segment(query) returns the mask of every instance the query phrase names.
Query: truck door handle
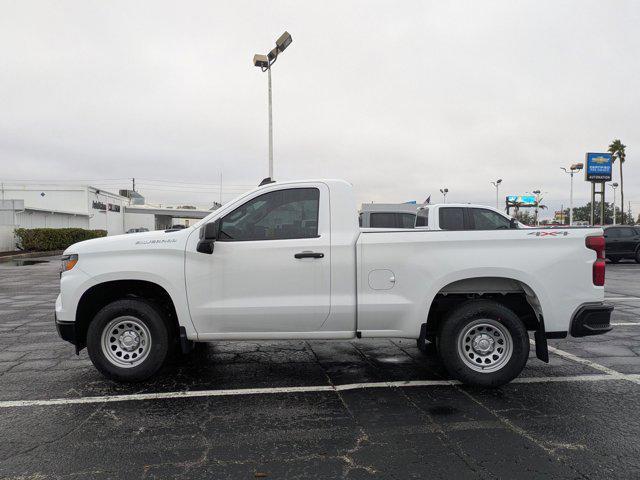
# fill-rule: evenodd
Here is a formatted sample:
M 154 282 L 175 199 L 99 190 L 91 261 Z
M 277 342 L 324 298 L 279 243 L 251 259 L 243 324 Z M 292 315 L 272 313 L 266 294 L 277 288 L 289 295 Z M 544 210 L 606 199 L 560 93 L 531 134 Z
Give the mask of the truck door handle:
M 325 254 L 317 252 L 303 251 L 305 252 L 296 253 L 294 256 L 296 259 L 309 258 L 323 258 Z

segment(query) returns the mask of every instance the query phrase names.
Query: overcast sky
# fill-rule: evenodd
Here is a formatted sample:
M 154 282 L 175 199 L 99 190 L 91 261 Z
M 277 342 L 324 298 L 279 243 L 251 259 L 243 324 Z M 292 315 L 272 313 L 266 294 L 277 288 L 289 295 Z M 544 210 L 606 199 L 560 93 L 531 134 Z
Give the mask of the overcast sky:
M 440 198 L 439 187 L 450 188 L 449 201 L 496 203 L 491 179 L 504 178 L 501 194 L 521 194 L 540 187 L 551 208 L 568 204 L 569 179 L 559 168 L 584 159 L 585 151 L 603 151 L 615 136 L 629 146 L 625 172 L 626 196 L 640 214 L 640 91 L 640 1 L 530 1 L 388 2 L 357 1 L 275 2 L 47 1 L 0 1 L 0 180 L 83 181 L 116 189 L 135 176 L 142 193 L 153 202 L 206 204 L 218 199 L 217 186 L 223 171 L 225 201 L 267 175 L 267 76 L 251 64 L 253 53 L 266 53 L 284 30 L 291 32 L 294 41 L 273 67 L 275 179 L 342 177 L 354 183 L 359 201 L 391 202 Z M 576 177 L 576 204 L 588 200 L 588 184 Z

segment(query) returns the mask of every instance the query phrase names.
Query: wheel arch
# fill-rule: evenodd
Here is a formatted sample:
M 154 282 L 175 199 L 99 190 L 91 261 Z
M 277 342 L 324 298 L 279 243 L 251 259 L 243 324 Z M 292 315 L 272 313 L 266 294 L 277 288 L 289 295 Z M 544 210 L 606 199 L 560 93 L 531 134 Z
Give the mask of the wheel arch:
M 86 345 L 86 338 L 89 325 L 97 313 L 106 305 L 116 300 L 129 297 L 134 298 L 141 298 L 151 301 L 160 309 L 167 319 L 170 327 L 170 333 L 178 338 L 179 332 L 179 322 L 174 302 L 167 290 L 163 286 L 148 280 L 128 279 L 104 281 L 96 284 L 87 289 L 80 298 L 77 305 L 75 317 L 76 351 L 82 350 Z
M 435 293 L 429 305 L 426 321 L 421 330 L 421 337 L 435 336 L 448 312 L 467 301 L 480 298 L 494 301 L 503 305 L 510 309 L 520 317 L 528 330 L 536 330 L 540 328 L 543 310 L 540 296 L 527 282 L 513 276 L 488 275 L 480 275 L 456 279 L 443 284 Z

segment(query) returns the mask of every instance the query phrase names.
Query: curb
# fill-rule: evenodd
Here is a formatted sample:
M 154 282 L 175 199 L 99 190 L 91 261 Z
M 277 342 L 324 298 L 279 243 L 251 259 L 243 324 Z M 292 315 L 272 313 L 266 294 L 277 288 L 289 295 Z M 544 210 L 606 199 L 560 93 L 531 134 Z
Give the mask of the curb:
M 58 256 L 63 254 L 64 250 L 53 250 L 55 251 L 50 251 L 28 252 L 8 255 L 4 256 L 0 255 L 0 263 L 17 259 L 28 258 L 32 258 L 50 256 Z

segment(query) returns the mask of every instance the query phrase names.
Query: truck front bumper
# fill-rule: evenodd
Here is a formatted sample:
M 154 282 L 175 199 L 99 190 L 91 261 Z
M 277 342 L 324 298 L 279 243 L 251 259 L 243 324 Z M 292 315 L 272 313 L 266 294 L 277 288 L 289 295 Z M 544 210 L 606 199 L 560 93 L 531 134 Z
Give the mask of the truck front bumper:
M 69 322 L 59 321 L 56 317 L 55 322 L 57 333 L 62 339 L 76 346 L 76 339 L 75 322 Z
M 586 304 L 581 306 L 576 312 L 571 320 L 570 331 L 571 336 L 578 337 L 603 334 L 608 332 L 613 328 L 610 323 L 610 317 L 614 308 L 612 304 L 598 303 L 596 304 Z

